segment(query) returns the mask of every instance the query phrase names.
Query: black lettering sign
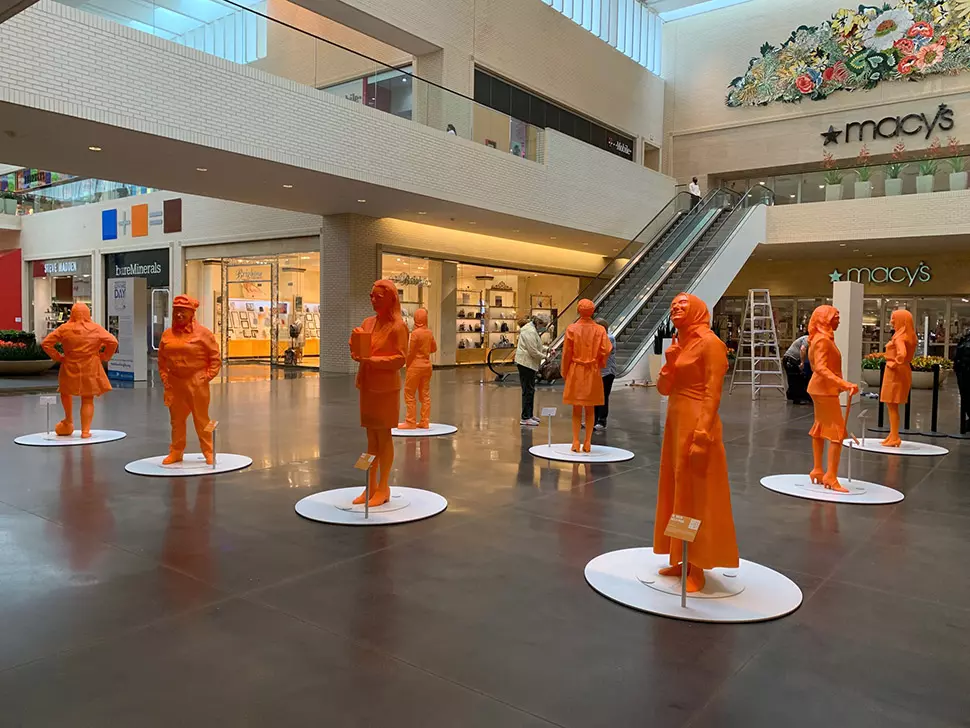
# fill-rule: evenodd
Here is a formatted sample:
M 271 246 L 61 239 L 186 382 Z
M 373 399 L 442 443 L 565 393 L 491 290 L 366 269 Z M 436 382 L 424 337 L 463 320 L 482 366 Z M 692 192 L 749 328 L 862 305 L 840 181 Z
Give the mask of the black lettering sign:
M 953 110 L 945 104 L 940 104 L 934 116 L 929 119 L 925 113 L 912 113 L 902 116 L 891 116 L 876 120 L 855 121 L 847 123 L 844 129 L 844 141 L 849 142 L 863 142 L 924 134 L 924 138 L 928 140 L 938 131 L 951 131 L 954 127 Z M 820 134 L 824 138 L 823 146 L 838 144 L 843 132 L 830 126 L 828 130 Z

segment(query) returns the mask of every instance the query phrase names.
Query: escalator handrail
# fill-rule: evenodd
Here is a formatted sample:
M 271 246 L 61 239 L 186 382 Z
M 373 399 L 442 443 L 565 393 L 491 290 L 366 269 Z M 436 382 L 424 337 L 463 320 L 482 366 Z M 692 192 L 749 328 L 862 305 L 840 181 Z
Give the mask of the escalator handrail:
M 729 213 L 723 217 L 714 233 L 715 237 L 732 217 L 737 210 L 745 208 L 751 209 L 760 205 L 770 206 L 774 204 L 775 195 L 771 189 L 764 185 L 758 185 L 769 192 L 768 201 L 760 200 L 749 205 L 748 201 L 750 193 L 739 194 L 740 198 L 731 209 Z M 629 359 L 623 371 L 617 374 L 617 379 L 626 376 L 630 370 L 642 356 L 645 349 L 652 344 L 658 330 L 663 320 L 655 324 L 649 336 L 645 336 L 637 349 Z M 653 287 L 645 302 L 645 306 L 663 283 L 663 280 Z M 682 261 L 684 256 L 681 256 L 675 265 L 670 268 L 668 275 L 664 277 L 664 281 L 673 273 Z M 709 269 L 708 264 L 698 273 L 698 277 Z M 741 220 L 734 228 L 737 229 L 747 214 Z M 714 258 L 721 251 L 715 251 Z M 639 326 L 634 330 L 634 334 L 639 330 Z M 692 244 L 689 249 L 694 249 Z M 689 251 L 685 250 L 685 254 Z
M 493 365 L 497 363 L 492 361 L 493 355 L 497 352 L 512 352 L 512 363 L 514 367 L 514 355 L 517 348 L 511 347 L 505 348 L 490 348 L 486 356 L 486 364 L 499 381 L 503 380 L 505 377 L 514 372 L 503 372 L 497 371 Z M 508 363 L 507 359 L 506 361 L 501 363 Z

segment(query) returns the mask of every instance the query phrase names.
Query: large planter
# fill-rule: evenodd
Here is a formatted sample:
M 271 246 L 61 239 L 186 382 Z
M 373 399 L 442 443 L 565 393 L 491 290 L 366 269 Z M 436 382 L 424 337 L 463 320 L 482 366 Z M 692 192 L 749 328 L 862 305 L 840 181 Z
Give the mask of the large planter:
M 902 194 L 903 184 L 903 180 L 899 178 L 887 178 L 885 181 L 885 196 L 898 196 Z
M 827 201 L 842 200 L 842 184 L 836 185 L 826 185 L 825 192 L 825 200 Z
M 871 388 L 878 388 L 880 384 L 880 369 L 862 369 L 862 379 L 867 386 Z
M 15 215 L 17 211 L 17 200 L 13 198 L 6 198 L 2 200 L 3 213 L 8 214 Z
M 857 181 L 854 185 L 854 194 L 856 199 L 870 198 L 871 194 L 871 183 L 868 181 Z
M 914 371 L 912 374 L 912 389 L 927 390 L 932 390 L 933 386 L 933 372 Z M 940 386 L 942 387 L 949 375 L 950 370 L 940 370 Z
M 950 190 L 953 191 L 960 190 L 964 190 L 967 188 L 968 180 L 968 173 L 965 171 L 961 172 L 954 172 L 949 175 Z
M 919 175 L 916 179 L 917 193 L 932 193 L 933 191 L 935 175 Z
M 34 375 L 42 373 L 47 371 L 53 367 L 55 363 L 53 360 L 48 359 L 46 360 L 0 360 L 0 376 L 11 376 Z

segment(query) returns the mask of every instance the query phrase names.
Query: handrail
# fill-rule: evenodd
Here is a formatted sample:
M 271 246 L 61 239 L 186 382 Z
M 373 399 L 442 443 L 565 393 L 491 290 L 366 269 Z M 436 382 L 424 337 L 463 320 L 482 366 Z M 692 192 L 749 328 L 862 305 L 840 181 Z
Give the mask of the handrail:
M 493 362 L 492 359 L 496 352 L 500 352 L 505 355 L 511 354 L 511 363 L 514 368 L 514 357 L 516 350 L 515 348 L 500 349 L 498 348 L 490 348 L 486 356 L 486 366 L 496 375 L 496 381 L 503 381 L 515 371 L 501 372 L 496 370 L 493 364 L 510 364 L 508 357 L 504 362 Z

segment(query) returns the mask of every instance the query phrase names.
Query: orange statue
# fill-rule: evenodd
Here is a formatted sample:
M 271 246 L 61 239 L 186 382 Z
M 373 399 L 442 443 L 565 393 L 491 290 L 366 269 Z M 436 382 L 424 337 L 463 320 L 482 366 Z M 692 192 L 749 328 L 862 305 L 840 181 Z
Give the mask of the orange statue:
M 205 430 L 209 422 L 209 382 L 219 373 L 221 366 L 220 353 L 212 332 L 195 321 L 195 312 L 199 306 L 198 300 L 180 294 L 173 300 L 173 326 L 162 334 L 158 354 L 158 369 L 164 388 L 164 404 L 169 407 L 172 432 L 172 439 L 168 456 L 162 462 L 166 465 L 182 461 L 186 442 L 186 421 L 190 413 L 207 464 L 214 464 L 212 433 Z
M 881 444 L 888 447 L 900 447 L 902 443 L 899 433 L 900 418 L 899 407 L 908 401 L 912 382 L 912 374 L 911 363 L 917 347 L 917 338 L 913 318 L 910 310 L 898 309 L 892 313 L 891 320 L 895 332 L 885 351 L 886 367 L 879 400 L 887 405 L 890 424 L 890 433 Z
M 55 433 L 60 436 L 69 436 L 73 434 L 73 396 L 81 396 L 81 438 L 91 438 L 90 429 L 94 412 L 94 398 L 112 389 L 103 366 L 114 354 L 119 346 L 116 338 L 103 328 L 91 320 L 90 310 L 86 304 L 78 302 L 73 305 L 68 321 L 55 329 L 42 341 L 42 348 L 55 361 L 60 363 L 59 390 L 65 418 L 55 426 Z M 55 348 L 59 344 L 62 350 Z
M 839 311 L 831 305 L 821 305 L 814 310 L 809 323 L 809 358 L 812 374 L 807 390 L 814 403 L 815 422 L 809 433 L 812 438 L 814 465 L 810 474 L 811 482 L 837 492 L 849 493 L 838 481 L 838 471 L 843 440 L 848 436 L 839 398 L 840 392 L 847 391 L 850 397 L 858 393 L 859 387 L 842 379 L 842 359 L 834 340 L 834 333 L 840 324 Z M 823 473 L 822 464 L 825 440 L 829 440 L 828 470 Z
M 594 302 L 584 298 L 578 305 L 580 318 L 567 328 L 563 348 L 561 369 L 565 382 L 563 397 L 564 404 L 573 406 L 572 416 L 573 434 L 572 452 L 580 452 L 580 435 L 584 408 L 586 421 L 586 431 L 583 452 L 590 452 L 595 412 L 595 407 L 605 403 L 605 393 L 600 371 L 605 365 L 612 349 L 606 329 L 594 322 L 592 316 L 595 310 Z
M 430 355 L 438 351 L 433 333 L 428 328 L 428 313 L 426 309 L 420 308 L 415 311 L 415 327 L 410 336 L 406 361 L 406 373 L 404 385 L 404 397 L 406 408 L 406 421 L 398 425 L 398 429 L 428 429 L 430 425 L 431 400 L 430 385 L 432 370 Z M 421 397 L 421 421 L 417 423 L 417 406 L 416 393 Z
M 680 293 L 671 304 L 671 319 L 679 334 L 666 352 L 666 360 L 657 382 L 658 393 L 669 397 L 662 449 L 653 545 L 654 553 L 668 554 L 671 566 L 660 570 L 662 576 L 682 576 L 682 542 L 663 535 L 672 514 L 701 520 L 701 524 L 695 541 L 689 546 L 687 592 L 699 592 L 705 585 L 704 570 L 719 567 L 736 568 L 740 564 L 731 504 L 726 455 L 722 437 L 722 425 L 718 413 L 724 377 L 728 369 L 726 345 L 710 330 L 710 318 L 705 302 L 691 294 Z
M 367 429 L 368 448 L 367 452 L 377 457 L 369 472 L 370 507 L 382 505 L 390 500 L 389 475 L 395 458 L 391 431 L 398 423 L 401 381 L 399 370 L 406 365 L 408 346 L 408 329 L 402 318 L 400 303 L 395 284 L 388 280 L 378 280 L 369 295 L 376 316 L 366 318 L 360 327 L 355 328 L 350 341 L 352 358 L 360 363 L 355 384 L 360 391 L 360 410 L 361 426 Z M 353 501 L 359 505 L 366 500 L 366 491 Z M 377 475 L 378 466 L 380 470 L 379 483 Z

